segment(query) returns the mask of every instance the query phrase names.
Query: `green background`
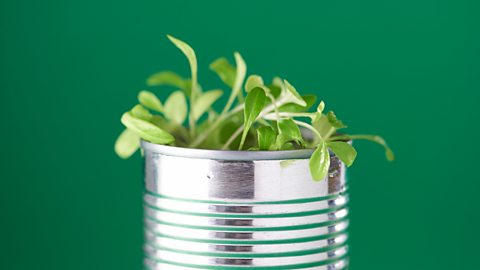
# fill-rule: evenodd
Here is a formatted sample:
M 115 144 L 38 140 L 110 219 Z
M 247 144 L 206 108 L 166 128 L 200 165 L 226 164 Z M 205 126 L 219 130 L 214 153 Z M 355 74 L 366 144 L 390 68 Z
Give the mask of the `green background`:
M 121 160 L 113 154 L 113 141 L 122 129 L 118 117 L 135 102 L 137 91 L 145 87 L 145 77 L 158 70 L 169 69 L 188 75 L 187 61 L 164 36 L 169 33 L 187 41 L 196 49 L 200 65 L 200 81 L 205 86 L 218 87 L 222 84 L 206 67 L 216 57 L 240 51 L 247 62 L 249 70 L 269 78 L 277 74 L 285 77 L 303 93 L 316 93 L 349 125 L 351 133 L 375 133 L 383 135 L 395 150 L 398 158 L 394 163 L 386 163 L 380 146 L 358 141 L 359 158 L 350 171 L 351 189 L 351 249 L 352 269 L 477 269 L 480 220 L 478 197 L 478 133 L 480 90 L 480 7 L 477 0 L 327 1 L 56 1 L 31 1 L 1 1 L 0 6 L 0 85 L 1 141 L 0 184 L 0 269 L 141 269 L 142 253 L 142 169 L 139 155 L 128 161 Z

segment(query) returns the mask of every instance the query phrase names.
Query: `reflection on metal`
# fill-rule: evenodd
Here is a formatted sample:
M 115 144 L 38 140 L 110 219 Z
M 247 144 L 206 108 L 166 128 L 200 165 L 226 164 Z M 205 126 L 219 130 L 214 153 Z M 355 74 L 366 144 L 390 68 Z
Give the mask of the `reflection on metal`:
M 326 270 L 345 269 L 348 265 L 348 248 L 347 243 L 348 215 L 344 165 L 333 156 L 328 178 L 320 182 L 313 181 L 309 173 L 307 151 L 249 152 L 188 149 L 155 145 L 143 141 L 145 160 L 145 268 L 155 270 L 220 269 L 322 269 Z

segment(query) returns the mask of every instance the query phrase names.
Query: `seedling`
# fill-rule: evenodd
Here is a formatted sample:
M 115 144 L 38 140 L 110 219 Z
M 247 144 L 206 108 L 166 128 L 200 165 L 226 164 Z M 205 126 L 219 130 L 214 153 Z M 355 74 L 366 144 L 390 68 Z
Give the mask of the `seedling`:
M 231 89 L 226 103 L 219 112 L 212 107 L 225 92 L 216 88 L 205 92 L 197 80 L 197 59 L 194 51 L 187 43 L 168 35 L 169 40 L 185 54 L 190 66 L 191 74 L 189 79 L 170 71 L 165 71 L 154 74 L 148 78 L 147 85 L 151 87 L 162 86 L 170 86 L 178 89 L 170 94 L 163 104 L 154 93 L 145 90 L 140 92 L 138 96 L 139 103 L 121 117 L 121 121 L 126 128 L 116 141 L 115 150 L 121 158 L 128 158 L 139 149 L 141 140 L 159 144 L 191 148 L 226 150 L 270 151 L 304 149 L 309 148 L 314 150 L 309 162 L 311 175 L 314 180 L 319 181 L 326 177 L 330 164 L 330 150 L 347 166 L 352 165 L 357 155 L 355 148 L 350 144 L 351 140 L 370 140 L 384 146 L 387 160 L 393 160 L 394 156 L 392 151 L 381 137 L 373 135 L 352 135 L 336 132 L 347 127 L 338 119 L 333 111 L 325 112 L 325 103 L 321 100 L 313 111 L 317 98 L 314 94 L 301 96 L 292 84 L 286 80 L 276 77 L 269 84 L 265 83 L 262 77 L 254 74 L 246 78 L 247 72 L 246 64 L 239 52 L 234 53 L 235 67 L 224 57 L 212 61 L 210 68 Z M 313 136 L 308 138 L 304 137 L 302 130 L 308 130 Z

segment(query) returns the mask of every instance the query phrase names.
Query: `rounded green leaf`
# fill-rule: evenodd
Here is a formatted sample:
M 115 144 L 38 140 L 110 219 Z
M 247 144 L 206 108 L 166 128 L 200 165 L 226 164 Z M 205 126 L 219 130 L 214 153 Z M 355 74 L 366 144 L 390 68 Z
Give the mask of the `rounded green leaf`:
M 300 130 L 298 126 L 293 120 L 289 118 L 284 118 L 286 119 L 282 119 L 278 120 L 278 135 L 276 141 L 277 148 L 282 148 L 286 143 L 290 143 L 293 142 L 304 147 L 305 143 Z
M 125 129 L 119 136 L 115 143 L 114 148 L 115 151 L 118 156 L 125 159 L 129 158 L 131 156 L 139 149 L 140 145 L 140 139 L 139 135 L 131 130 L 127 129 Z
M 313 180 L 318 181 L 325 179 L 328 174 L 330 165 L 330 156 L 326 145 L 324 141 L 322 141 L 317 147 L 315 151 L 313 153 L 309 161 L 310 172 L 313 179 Z
M 152 119 L 153 115 L 146 109 L 141 105 L 137 105 L 133 107 L 130 112 L 131 112 L 132 116 L 133 116 L 136 118 L 141 119 L 146 121 L 150 121 Z
M 215 102 L 222 96 L 223 92 L 222 90 L 211 90 L 203 93 L 198 97 L 193 106 L 192 111 L 193 109 L 193 114 L 195 121 L 199 119 L 208 109 L 210 109 L 214 102 Z
M 327 145 L 340 160 L 345 163 L 346 166 L 349 167 L 352 165 L 356 158 L 357 154 L 357 152 L 354 147 L 350 144 L 346 142 L 338 141 L 331 141 L 333 142 L 328 142 Z
M 172 135 L 153 124 L 144 120 L 136 118 L 129 112 L 123 114 L 121 121 L 126 127 L 135 133 L 144 140 L 159 144 L 169 144 L 175 141 Z
M 270 84 L 267 86 L 270 90 L 271 94 L 276 98 L 279 97 L 282 91 L 283 86 L 283 82 L 281 78 L 277 77 L 274 77 L 272 80 L 271 84 Z
M 185 96 L 182 91 L 175 91 L 168 97 L 165 103 L 164 110 L 164 116 L 170 121 L 175 124 L 182 125 L 186 119 L 187 115 L 187 105 Z
M 154 74 L 150 76 L 147 80 L 147 85 L 152 86 L 158 86 L 165 85 L 172 86 L 183 89 L 185 87 L 186 83 L 185 79 L 180 76 L 176 73 L 169 71 L 163 71 Z
M 256 87 L 260 87 L 264 86 L 264 82 L 262 78 L 258 75 L 250 75 L 247 79 L 245 85 L 245 91 L 248 92 L 254 88 Z
M 232 88 L 234 84 L 236 75 L 236 68 L 232 65 L 230 63 L 226 58 L 222 57 L 221 57 L 212 62 L 209 67 L 212 70 L 216 73 L 225 84 Z
M 154 115 L 150 121 L 149 122 L 170 133 L 173 133 L 178 127 L 175 125 L 173 125 L 170 123 L 163 117 L 159 115 Z
M 139 103 L 149 109 L 159 112 L 163 112 L 163 106 L 161 102 L 156 95 L 151 92 L 147 91 L 144 90 L 139 93 L 138 97 Z
M 256 120 L 260 113 L 264 107 L 266 102 L 266 95 L 263 89 L 258 86 L 250 91 L 247 95 L 245 102 L 244 113 L 244 127 L 242 135 L 242 139 L 240 145 L 240 149 L 242 148 L 246 137 L 251 126 Z
M 276 141 L 277 134 L 271 126 L 263 126 L 257 129 L 258 141 L 258 146 L 259 150 L 274 150 Z

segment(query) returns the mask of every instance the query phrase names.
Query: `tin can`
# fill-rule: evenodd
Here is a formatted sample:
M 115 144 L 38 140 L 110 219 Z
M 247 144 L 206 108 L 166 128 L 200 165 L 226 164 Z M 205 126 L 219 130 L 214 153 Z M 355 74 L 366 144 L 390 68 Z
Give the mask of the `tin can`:
M 322 270 L 347 269 L 348 265 L 348 218 L 345 167 L 332 153 L 329 174 L 323 181 L 315 181 L 310 177 L 308 162 L 313 150 L 271 151 L 227 151 L 179 148 L 142 142 L 145 160 L 145 192 L 144 199 L 145 221 L 145 267 L 152 270 L 223 269 L 249 269 L 268 270 L 291 269 Z

